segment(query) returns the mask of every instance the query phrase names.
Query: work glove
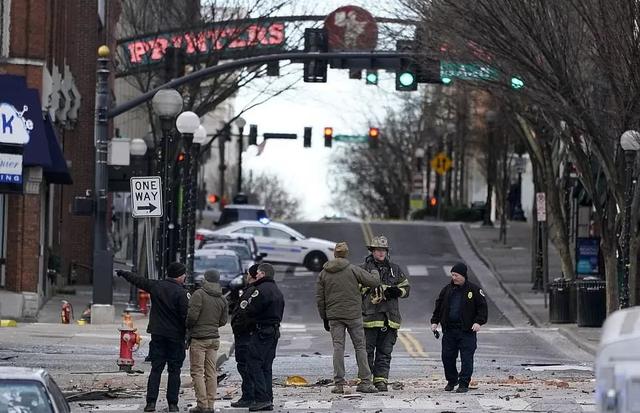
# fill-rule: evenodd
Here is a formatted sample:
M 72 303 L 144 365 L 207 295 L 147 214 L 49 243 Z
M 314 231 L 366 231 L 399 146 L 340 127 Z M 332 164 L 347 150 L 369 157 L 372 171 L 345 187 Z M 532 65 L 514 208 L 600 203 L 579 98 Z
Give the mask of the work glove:
M 124 270 L 116 270 L 116 275 L 120 277 L 125 277 L 123 276 L 131 275 L 131 272 Z
M 375 305 L 380 303 L 384 298 L 383 287 L 379 286 L 379 287 L 374 288 L 372 292 L 370 297 L 371 303 Z
M 392 299 L 401 297 L 402 293 L 401 289 L 395 286 L 390 286 L 384 290 L 384 295 L 386 299 Z
M 323 320 L 324 324 L 324 328 L 328 333 L 330 330 L 329 321 L 325 319 Z

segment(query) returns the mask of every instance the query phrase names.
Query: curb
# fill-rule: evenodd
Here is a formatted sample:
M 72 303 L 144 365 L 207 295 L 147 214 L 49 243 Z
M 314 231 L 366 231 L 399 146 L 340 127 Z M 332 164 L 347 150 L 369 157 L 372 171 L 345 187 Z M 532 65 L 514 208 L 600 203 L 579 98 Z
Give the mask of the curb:
M 503 282 L 502 277 L 493 264 L 481 251 L 469 233 L 465 224 L 460 224 L 461 228 L 471 247 L 474 252 L 480 259 L 490 270 L 494 275 L 500 286 L 505 292 L 515 303 L 522 312 L 527 316 L 534 327 L 540 327 L 544 325 L 528 308 L 511 288 Z
M 559 327 L 558 330 L 564 337 L 570 341 L 579 348 L 584 351 L 594 356 L 598 353 L 598 346 L 595 346 L 588 344 L 582 340 L 575 334 L 570 330 L 564 327 Z

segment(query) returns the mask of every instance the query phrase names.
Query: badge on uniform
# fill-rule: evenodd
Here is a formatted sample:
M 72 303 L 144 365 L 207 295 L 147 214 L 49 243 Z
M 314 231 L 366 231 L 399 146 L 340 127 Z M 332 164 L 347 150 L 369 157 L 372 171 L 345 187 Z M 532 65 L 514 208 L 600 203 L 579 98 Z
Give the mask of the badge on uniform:
M 241 300 L 240 307 L 241 309 L 245 309 L 247 307 L 248 303 L 248 301 L 247 300 L 243 300 L 242 302 Z
M 469 290 L 467 297 L 468 295 L 468 299 L 472 299 L 473 297 L 473 293 L 470 291 Z
M 191 295 L 188 291 L 187 293 L 187 298 L 190 299 L 191 297 Z
M 479 291 L 479 292 L 481 296 L 485 297 L 485 294 L 481 288 Z
M 255 290 L 251 295 L 252 298 L 254 298 L 258 296 L 259 294 L 259 290 Z

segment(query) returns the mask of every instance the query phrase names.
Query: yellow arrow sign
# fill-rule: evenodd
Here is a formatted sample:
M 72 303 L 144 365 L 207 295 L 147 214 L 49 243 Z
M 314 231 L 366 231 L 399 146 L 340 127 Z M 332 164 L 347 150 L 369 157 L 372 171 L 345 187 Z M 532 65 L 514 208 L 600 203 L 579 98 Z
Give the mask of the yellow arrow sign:
M 431 161 L 431 166 L 434 171 L 440 175 L 444 175 L 448 170 L 452 168 L 453 163 L 451 159 L 444 153 L 440 151 Z

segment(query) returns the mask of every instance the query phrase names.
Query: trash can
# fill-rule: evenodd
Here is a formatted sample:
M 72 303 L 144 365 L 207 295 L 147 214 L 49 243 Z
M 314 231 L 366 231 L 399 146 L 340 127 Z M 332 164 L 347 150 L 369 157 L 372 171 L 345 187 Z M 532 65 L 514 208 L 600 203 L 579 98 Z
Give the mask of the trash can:
M 562 278 L 558 278 L 549 284 L 549 321 L 552 323 L 572 323 L 576 322 L 576 306 L 575 283 Z
M 577 325 L 580 327 L 601 327 L 606 317 L 606 282 L 595 277 L 588 277 L 577 281 Z

